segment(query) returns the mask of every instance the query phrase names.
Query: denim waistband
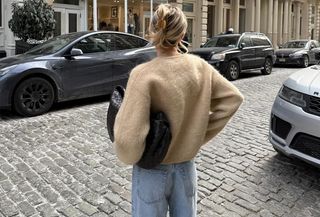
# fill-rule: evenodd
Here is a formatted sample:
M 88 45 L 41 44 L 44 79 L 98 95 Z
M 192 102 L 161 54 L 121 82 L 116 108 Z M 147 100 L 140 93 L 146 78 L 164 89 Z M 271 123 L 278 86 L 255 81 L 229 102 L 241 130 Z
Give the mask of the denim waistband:
M 152 169 L 149 170 L 156 170 L 167 171 L 171 169 L 182 167 L 186 167 L 191 166 L 194 164 L 194 159 L 191 160 L 179 163 L 167 164 L 161 164 Z M 136 166 L 138 167 L 137 164 Z

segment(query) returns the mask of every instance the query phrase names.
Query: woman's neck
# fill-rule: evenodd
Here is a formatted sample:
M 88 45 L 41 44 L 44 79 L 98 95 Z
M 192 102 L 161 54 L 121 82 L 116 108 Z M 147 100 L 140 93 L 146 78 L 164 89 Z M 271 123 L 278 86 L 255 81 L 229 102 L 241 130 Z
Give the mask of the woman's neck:
M 172 48 L 165 49 L 161 48 L 157 48 L 156 50 L 157 52 L 157 56 L 160 57 L 164 57 L 175 56 L 180 54 L 177 49 L 176 47 Z

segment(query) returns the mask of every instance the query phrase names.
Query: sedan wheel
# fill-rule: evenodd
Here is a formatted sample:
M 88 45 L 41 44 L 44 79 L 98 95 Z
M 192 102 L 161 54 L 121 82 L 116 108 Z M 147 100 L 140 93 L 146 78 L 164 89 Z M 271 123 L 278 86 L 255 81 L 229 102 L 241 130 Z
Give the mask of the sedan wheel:
M 308 56 L 305 55 L 303 58 L 302 67 L 304 67 L 305 68 L 309 66 L 309 60 Z
M 227 79 L 232 81 L 233 80 L 239 79 L 238 78 L 240 73 L 240 69 L 239 64 L 235 61 L 233 60 L 229 63 L 226 74 Z
M 26 116 L 34 116 L 42 114 L 46 112 L 50 109 L 53 104 L 54 100 L 54 90 L 51 84 L 47 80 L 40 78 L 31 78 L 22 82 L 17 88 L 14 94 L 13 104 L 15 111 L 21 115 Z
M 265 61 L 264 65 L 262 71 L 261 69 L 262 74 L 267 75 L 271 74 L 272 70 L 272 60 L 270 58 L 266 58 Z

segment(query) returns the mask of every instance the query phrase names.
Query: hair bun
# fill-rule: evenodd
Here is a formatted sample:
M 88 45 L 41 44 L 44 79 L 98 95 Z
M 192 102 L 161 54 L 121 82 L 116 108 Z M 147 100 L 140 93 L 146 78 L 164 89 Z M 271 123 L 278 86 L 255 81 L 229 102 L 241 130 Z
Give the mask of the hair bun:
M 187 26 L 187 21 L 185 16 L 181 9 L 175 6 L 168 4 L 160 4 L 154 14 L 150 23 L 149 30 L 150 35 L 149 36 L 154 46 L 164 48 L 177 47 L 181 47 L 187 49 L 181 42 L 183 37 L 186 32 Z

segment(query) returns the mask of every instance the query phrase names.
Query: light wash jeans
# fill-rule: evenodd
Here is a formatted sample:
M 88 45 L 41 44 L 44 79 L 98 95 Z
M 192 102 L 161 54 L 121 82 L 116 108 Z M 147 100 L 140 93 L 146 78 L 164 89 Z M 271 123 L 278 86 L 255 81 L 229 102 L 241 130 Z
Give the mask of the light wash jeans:
M 193 160 L 176 164 L 160 165 L 153 169 L 147 170 L 134 165 L 132 179 L 132 217 L 166 217 L 169 208 L 170 217 L 196 217 L 197 193 L 197 177 L 195 164 Z

